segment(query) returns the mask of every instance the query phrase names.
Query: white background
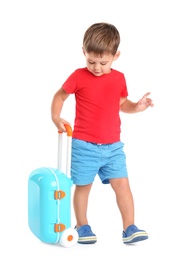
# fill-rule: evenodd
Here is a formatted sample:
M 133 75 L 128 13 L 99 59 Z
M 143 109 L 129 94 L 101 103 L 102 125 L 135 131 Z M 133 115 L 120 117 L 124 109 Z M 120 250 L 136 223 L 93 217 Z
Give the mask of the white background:
M 95 0 L 91 1 L 73 0 L 62 1 L 56 0 L 16 0 L 0 1 L 0 120 L 1 124 L 0 131 L 1 172 L 0 191 L 0 226 L 1 242 L 0 259 L 8 259 L 12 257 L 22 259 L 30 256 L 34 259 L 49 257 L 53 259 L 67 257 L 72 257 L 76 259 L 89 259 L 111 257 L 118 259 L 165 259 L 169 256 L 173 260 L 176 252 L 180 250 L 178 259 L 182 259 L 182 200 L 183 196 L 182 187 L 182 102 L 182 94 L 183 79 L 182 75 L 183 61 L 183 44 L 182 29 L 183 19 L 182 1 L 171 0 L 120 0 Z M 109 185 L 102 185 L 97 177 L 90 198 L 88 217 L 93 230 L 97 234 L 98 240 L 97 244 L 88 246 L 78 245 L 68 249 L 53 245 L 48 245 L 41 242 L 31 233 L 28 227 L 27 206 L 27 183 L 30 172 L 39 167 L 57 167 L 57 131 L 51 120 L 50 113 L 50 107 L 53 95 L 66 79 L 76 68 L 85 66 L 85 60 L 82 53 L 82 38 L 85 31 L 93 22 L 112 22 L 118 29 L 121 35 L 120 58 L 113 64 L 113 68 L 123 71 L 126 77 L 130 100 L 137 101 L 149 90 L 155 106 L 142 113 L 134 115 L 121 114 L 122 122 L 122 132 L 121 137 L 125 144 L 130 182 L 134 197 L 136 224 L 149 233 L 149 239 L 145 241 L 132 246 L 127 246 L 122 243 L 122 224 L 116 204 L 114 195 Z M 74 97 L 70 96 L 65 105 L 62 116 L 73 124 L 74 112 Z M 72 214 L 72 226 L 76 225 Z

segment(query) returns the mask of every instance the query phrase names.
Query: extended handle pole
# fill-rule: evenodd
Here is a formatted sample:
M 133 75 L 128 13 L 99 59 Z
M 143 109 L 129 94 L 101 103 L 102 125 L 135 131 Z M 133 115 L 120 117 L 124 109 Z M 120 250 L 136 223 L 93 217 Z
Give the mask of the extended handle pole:
M 70 174 L 71 162 L 71 149 L 72 133 L 72 129 L 70 125 L 64 125 L 66 129 L 67 136 L 66 149 L 66 154 L 65 152 L 66 158 L 66 174 L 69 178 Z M 64 152 L 65 151 L 63 145 L 63 136 L 64 132 L 62 132 L 58 131 L 58 156 L 57 167 L 60 171 L 64 172 L 63 168 L 63 164 Z

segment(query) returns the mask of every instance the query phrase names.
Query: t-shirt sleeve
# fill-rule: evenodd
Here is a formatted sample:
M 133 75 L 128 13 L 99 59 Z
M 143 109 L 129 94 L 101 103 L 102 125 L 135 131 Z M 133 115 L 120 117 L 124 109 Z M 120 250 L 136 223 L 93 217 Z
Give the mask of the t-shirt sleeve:
M 77 84 L 77 80 L 76 71 L 72 73 L 63 84 L 62 87 L 67 93 L 71 94 L 76 92 Z
M 124 74 L 122 74 L 122 86 L 121 97 L 127 97 L 128 95 L 128 91 L 126 81 Z

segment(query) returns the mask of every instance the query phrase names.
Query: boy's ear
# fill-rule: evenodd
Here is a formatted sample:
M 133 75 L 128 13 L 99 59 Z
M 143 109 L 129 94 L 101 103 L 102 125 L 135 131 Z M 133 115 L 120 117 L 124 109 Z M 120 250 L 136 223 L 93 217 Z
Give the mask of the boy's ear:
M 82 48 L 83 53 L 85 56 L 85 51 L 83 47 Z
M 113 58 L 114 61 L 117 60 L 120 55 L 120 51 L 117 51 L 115 55 L 114 56 L 114 60 Z

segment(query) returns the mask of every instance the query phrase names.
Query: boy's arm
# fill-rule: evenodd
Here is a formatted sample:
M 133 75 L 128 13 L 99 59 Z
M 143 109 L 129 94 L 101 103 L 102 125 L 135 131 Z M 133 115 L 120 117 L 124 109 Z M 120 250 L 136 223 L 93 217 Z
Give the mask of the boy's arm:
M 56 126 L 58 130 L 62 132 L 66 132 L 66 130 L 64 126 L 64 124 L 69 124 L 69 125 L 71 124 L 62 118 L 60 116 L 64 102 L 68 97 L 70 95 L 62 88 L 60 88 L 55 94 L 53 97 L 52 103 L 51 106 L 51 117 L 53 122 Z
M 151 93 L 149 92 L 147 93 L 137 102 L 136 103 L 131 101 L 126 98 L 122 98 L 121 96 L 120 103 L 120 111 L 124 112 L 125 113 L 134 113 L 141 112 L 145 110 L 150 106 L 153 107 L 154 105 L 152 101 L 149 97 L 147 96 Z

